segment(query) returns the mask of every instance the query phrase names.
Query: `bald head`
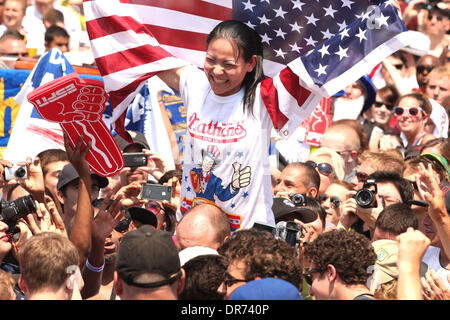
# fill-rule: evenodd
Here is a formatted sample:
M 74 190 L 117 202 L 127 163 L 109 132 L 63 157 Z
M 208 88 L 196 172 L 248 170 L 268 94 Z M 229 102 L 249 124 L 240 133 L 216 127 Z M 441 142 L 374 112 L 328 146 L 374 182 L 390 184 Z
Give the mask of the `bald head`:
M 222 210 L 214 205 L 208 204 L 201 204 L 196 206 L 195 206 L 185 214 L 178 224 L 176 231 L 177 242 L 179 246 L 179 250 L 189 247 L 198 246 L 208 247 L 217 250 L 220 245 L 227 239 L 231 232 L 228 218 Z
M 360 139 L 358 133 L 355 129 L 348 125 L 342 124 L 332 124 L 326 131 L 322 139 L 321 146 L 329 148 L 335 151 L 341 155 L 344 161 L 345 165 L 345 175 L 348 175 L 352 171 L 356 164 L 356 160 L 361 144 Z

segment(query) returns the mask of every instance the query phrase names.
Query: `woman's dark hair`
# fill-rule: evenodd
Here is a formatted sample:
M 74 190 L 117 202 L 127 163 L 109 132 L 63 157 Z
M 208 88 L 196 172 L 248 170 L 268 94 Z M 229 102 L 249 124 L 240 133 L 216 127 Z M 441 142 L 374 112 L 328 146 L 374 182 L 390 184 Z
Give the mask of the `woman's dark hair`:
M 254 54 L 257 56 L 257 61 L 255 66 L 252 71 L 247 73 L 243 81 L 242 85 L 245 89 L 244 100 L 244 110 L 250 111 L 251 115 L 253 113 L 253 109 L 252 109 L 255 98 L 255 93 L 257 85 L 264 79 L 263 66 L 263 47 L 261 38 L 257 32 L 240 21 L 234 20 L 228 20 L 220 23 L 211 31 L 206 40 L 208 46 L 212 40 L 220 38 L 232 40 L 236 44 L 239 49 L 239 54 L 242 54 L 245 61 L 249 62 Z
M 388 85 L 378 90 L 377 93 L 381 98 L 383 101 L 393 105 L 395 104 L 399 96 L 398 92 L 394 86 Z

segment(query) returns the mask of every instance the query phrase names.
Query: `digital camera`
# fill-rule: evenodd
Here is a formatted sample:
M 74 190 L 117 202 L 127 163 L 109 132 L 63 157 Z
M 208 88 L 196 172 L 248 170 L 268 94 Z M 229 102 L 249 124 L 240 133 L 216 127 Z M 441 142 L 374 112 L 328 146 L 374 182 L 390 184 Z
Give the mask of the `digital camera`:
M 306 206 L 307 202 L 305 193 L 296 193 L 294 194 L 289 194 L 289 199 L 293 202 L 296 207 L 299 207 Z
M 377 187 L 376 183 L 374 179 L 367 179 L 363 186 L 363 188 L 357 191 L 357 192 L 353 197 L 355 198 L 357 205 L 363 208 L 373 208 L 377 207 L 376 195 L 377 193 Z M 369 188 L 374 187 L 374 190 Z
M 10 167 L 5 167 L 4 176 L 5 180 L 18 179 L 26 179 L 28 176 L 27 166 L 20 166 L 14 165 L 13 167 L 9 168 Z

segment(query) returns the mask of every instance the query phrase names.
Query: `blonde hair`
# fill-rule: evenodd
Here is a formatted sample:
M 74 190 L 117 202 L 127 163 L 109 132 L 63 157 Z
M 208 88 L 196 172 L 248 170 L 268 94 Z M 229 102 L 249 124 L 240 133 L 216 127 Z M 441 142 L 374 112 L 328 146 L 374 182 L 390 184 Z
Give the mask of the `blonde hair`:
M 330 163 L 333 168 L 333 172 L 335 177 L 339 180 L 343 180 L 345 175 L 345 169 L 344 171 L 345 166 L 344 161 L 340 155 L 335 151 L 329 148 L 325 147 L 320 147 L 311 153 L 308 158 L 309 159 L 313 158 L 317 156 L 321 156 L 324 155 L 330 157 L 332 163 Z
M 449 68 L 445 66 L 441 66 L 434 68 L 427 76 L 427 82 L 431 77 L 444 78 L 450 78 L 450 68 Z
M 358 161 L 360 164 L 367 161 L 372 168 L 376 171 L 392 171 L 396 172 L 401 175 L 402 175 L 405 165 L 403 159 L 396 154 L 392 153 L 381 152 L 377 152 L 365 151 L 358 157 Z
M 381 284 L 379 288 L 376 289 L 374 293 L 374 297 L 378 300 L 397 300 L 397 279 L 394 279 L 390 281 L 382 284 Z

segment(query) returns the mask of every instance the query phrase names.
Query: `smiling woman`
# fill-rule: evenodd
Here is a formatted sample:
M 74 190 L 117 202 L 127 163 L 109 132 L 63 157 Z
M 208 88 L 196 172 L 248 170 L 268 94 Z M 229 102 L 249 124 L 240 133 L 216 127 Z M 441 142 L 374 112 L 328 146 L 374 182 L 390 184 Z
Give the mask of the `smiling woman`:
M 421 93 L 417 92 L 415 93 L 407 94 L 400 97 L 397 105 L 394 109 L 394 113 L 397 118 L 398 127 L 401 132 L 401 136 L 405 148 L 415 147 L 435 138 L 432 134 L 428 134 L 425 130 L 425 125 L 432 111 L 432 107 L 427 97 Z
M 188 66 L 161 72 L 157 75 L 170 86 L 180 91 L 187 110 L 187 126 L 185 158 L 180 199 L 181 205 L 177 213 L 178 220 L 196 203 L 213 203 L 221 208 L 232 222 L 232 230 L 251 227 L 255 221 L 274 224 L 274 218 L 271 209 L 272 203 L 270 174 L 265 174 L 265 168 L 269 168 L 266 155 L 270 141 L 270 132 L 275 122 L 263 99 L 261 84 L 264 78 L 262 63 L 263 50 L 260 36 L 251 28 L 239 21 L 229 20 L 220 23 L 211 31 L 206 40 L 206 54 L 204 62 L 204 71 Z

